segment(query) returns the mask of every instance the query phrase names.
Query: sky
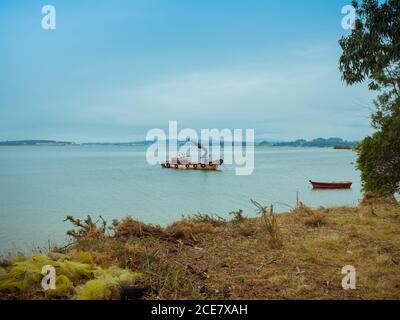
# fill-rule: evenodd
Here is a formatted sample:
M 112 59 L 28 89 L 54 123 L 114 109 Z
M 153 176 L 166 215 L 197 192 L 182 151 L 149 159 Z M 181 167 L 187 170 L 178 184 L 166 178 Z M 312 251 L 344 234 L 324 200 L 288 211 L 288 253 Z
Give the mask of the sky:
M 107 141 L 124 142 L 144 139 L 148 130 L 155 128 L 167 129 L 169 120 L 177 120 L 179 128 L 208 129 L 254 129 L 256 138 L 262 140 L 291 140 L 300 138 L 341 137 L 350 140 L 358 140 L 371 133 L 369 119 L 375 95 L 363 85 L 349 87 L 342 82 L 337 63 L 342 52 L 337 41 L 350 32 L 341 27 L 342 9 L 351 0 L 293 0 L 279 1 L 257 0 L 130 0 L 108 1 L 100 0 L 70 1 L 0 0 L 0 140 L 47 139 L 81 142 Z M 43 5 L 53 5 L 56 10 L 56 30 L 44 30 L 41 25 Z

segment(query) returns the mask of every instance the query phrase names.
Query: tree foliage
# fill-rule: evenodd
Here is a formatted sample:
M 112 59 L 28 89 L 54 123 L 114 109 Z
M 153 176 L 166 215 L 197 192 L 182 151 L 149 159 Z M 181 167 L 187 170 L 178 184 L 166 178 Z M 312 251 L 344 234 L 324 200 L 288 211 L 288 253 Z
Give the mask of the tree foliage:
M 384 2 L 376 0 L 364 0 L 360 5 L 357 1 L 353 1 L 357 17 L 354 28 L 349 36 L 342 38 L 339 42 L 343 51 L 339 65 L 343 80 L 349 85 L 368 81 L 369 90 L 378 91 L 378 96 L 374 103 L 376 109 L 372 115 L 372 125 L 377 130 L 372 136 L 365 138 L 358 147 L 358 167 L 361 171 L 361 175 L 363 182 L 363 190 L 377 192 L 384 195 L 390 195 L 400 191 L 400 186 L 400 41 L 400 0 L 388 0 Z

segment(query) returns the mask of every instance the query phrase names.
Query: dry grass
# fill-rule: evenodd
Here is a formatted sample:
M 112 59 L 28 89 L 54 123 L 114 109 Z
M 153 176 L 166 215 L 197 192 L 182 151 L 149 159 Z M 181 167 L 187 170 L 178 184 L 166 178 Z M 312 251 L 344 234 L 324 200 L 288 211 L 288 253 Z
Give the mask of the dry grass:
M 134 219 L 131 217 L 127 217 L 118 223 L 117 221 L 115 224 L 115 232 L 114 234 L 116 238 L 122 241 L 125 241 L 131 238 L 135 237 L 142 238 L 147 236 L 151 236 L 164 237 L 165 233 L 161 227 L 143 223 Z
M 233 220 L 227 221 L 205 215 L 185 219 L 164 228 L 144 224 L 131 218 L 126 218 L 119 223 L 115 222 L 109 233 L 89 232 L 86 235 L 78 230 L 74 245 L 65 251 L 91 251 L 95 263 L 105 268 L 114 265 L 144 274 L 141 284 L 152 287 L 154 293 L 146 297 L 150 299 L 400 299 L 400 206 L 391 200 L 374 199 L 370 197 L 357 207 L 341 207 L 312 209 L 303 205 L 287 214 L 273 215 L 264 207 L 259 218 L 246 218 L 241 211 L 233 214 Z M 357 271 L 357 290 L 343 290 L 341 286 L 343 275 L 340 270 L 346 265 L 353 265 Z M 100 220 L 100 230 L 106 230 Z
M 326 215 L 325 213 L 317 210 L 314 210 L 308 207 L 303 204 L 301 204 L 301 205 L 293 210 L 292 209 L 292 214 L 296 220 L 298 222 L 303 224 L 308 227 L 315 228 L 317 228 L 323 226 L 327 224 L 327 220 Z
M 210 223 L 196 222 L 189 220 L 183 220 L 172 224 L 165 229 L 166 233 L 174 238 L 179 239 L 192 239 L 197 242 L 196 235 L 200 234 L 209 233 L 213 233 L 215 230 L 214 226 Z

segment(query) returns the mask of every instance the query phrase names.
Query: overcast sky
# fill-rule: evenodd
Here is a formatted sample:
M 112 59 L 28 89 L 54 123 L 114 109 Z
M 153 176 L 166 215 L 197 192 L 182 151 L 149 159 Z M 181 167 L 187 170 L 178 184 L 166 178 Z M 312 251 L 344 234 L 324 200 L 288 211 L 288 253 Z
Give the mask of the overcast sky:
M 294 139 L 338 136 L 351 140 L 360 139 L 371 132 L 368 118 L 374 95 L 363 86 L 347 87 L 342 83 L 337 61 L 341 54 L 338 39 L 349 32 L 341 28 L 342 7 L 352 1 L 330 0 L 285 1 L 237 0 L 216 0 L 71 1 L 35 1 L 0 1 L 0 140 L 35 139 L 69 140 L 78 142 L 99 141 L 130 141 L 143 139 L 150 128 L 167 128 L 169 120 L 177 120 L 179 128 L 253 128 L 258 139 L 290 140 Z M 56 7 L 56 30 L 46 31 L 41 28 L 41 7 L 50 3 Z

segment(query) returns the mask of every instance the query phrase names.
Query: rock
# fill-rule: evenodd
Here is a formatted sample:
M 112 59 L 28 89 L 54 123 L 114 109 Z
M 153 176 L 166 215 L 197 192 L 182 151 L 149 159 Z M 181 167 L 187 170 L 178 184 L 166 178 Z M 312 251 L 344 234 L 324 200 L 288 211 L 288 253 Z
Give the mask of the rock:
M 49 258 L 53 260 L 61 260 L 70 259 L 70 257 L 68 255 L 60 253 L 54 252 L 50 252 L 48 255 Z
M 128 285 L 124 285 L 120 287 L 120 294 L 121 300 L 141 300 L 147 295 L 153 292 L 153 290 L 149 287 L 132 286 Z

